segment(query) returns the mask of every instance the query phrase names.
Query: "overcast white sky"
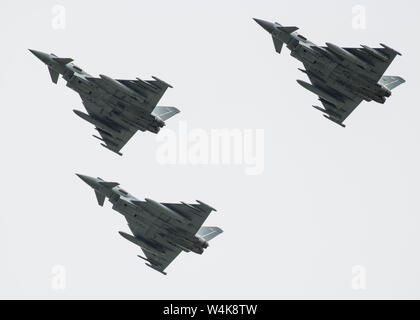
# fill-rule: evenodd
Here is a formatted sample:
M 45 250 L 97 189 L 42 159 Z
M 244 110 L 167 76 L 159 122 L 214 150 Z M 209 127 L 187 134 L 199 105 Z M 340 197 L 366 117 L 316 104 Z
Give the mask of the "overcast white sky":
M 419 4 L 414 1 L 260 1 L 187 0 L 121 1 L 3 1 L 0 5 L 1 62 L 0 91 L 2 110 L 2 135 L 0 237 L 0 298 L 137 298 L 141 299 L 244 298 L 420 298 L 419 221 L 419 165 L 418 40 L 412 37 L 419 28 Z M 51 82 L 46 67 L 28 52 L 28 47 L 73 58 L 78 65 L 93 75 L 104 74 L 118 78 L 158 76 L 174 86 L 163 98 L 162 105 L 176 105 L 182 113 L 167 122 L 167 128 L 177 134 L 180 122 L 209 133 L 213 129 L 264 130 L 264 172 L 252 177 L 245 173 L 246 164 L 216 165 L 160 165 L 156 159 L 160 143 L 152 133 L 138 134 L 123 148 L 124 157 L 119 157 L 104 149 L 92 137 L 93 127 L 73 114 L 72 109 L 83 110 L 80 98 L 60 80 L 57 87 Z M 342 46 L 377 45 L 383 42 L 403 53 L 393 64 L 386 74 L 403 76 L 408 82 L 397 89 L 385 105 L 364 102 L 345 123 L 349 126 L 344 129 L 326 120 L 310 106 L 317 102 L 316 97 L 295 82 L 306 77 L 296 69 L 301 65 L 285 50 L 282 55 L 276 54 L 268 34 L 253 21 L 252 17 L 298 26 L 302 34 L 317 44 L 332 42 Z M 118 231 L 128 231 L 126 221 L 107 204 L 104 208 L 98 206 L 93 192 L 75 176 L 76 172 L 120 182 L 126 190 L 141 199 L 146 197 L 165 202 L 203 200 L 219 210 L 206 223 L 219 226 L 226 232 L 214 240 L 202 256 L 184 253 L 168 268 L 166 277 L 146 267 L 137 256 L 139 249 L 119 236 Z M 361 265 L 366 272 L 366 290 L 354 290 L 352 268 Z M 361 4 L 366 10 L 366 29 L 355 29 L 353 8 Z M 53 287 L 55 265 L 65 269 L 65 289 Z M 65 29 L 57 28 L 57 11 L 65 8 Z

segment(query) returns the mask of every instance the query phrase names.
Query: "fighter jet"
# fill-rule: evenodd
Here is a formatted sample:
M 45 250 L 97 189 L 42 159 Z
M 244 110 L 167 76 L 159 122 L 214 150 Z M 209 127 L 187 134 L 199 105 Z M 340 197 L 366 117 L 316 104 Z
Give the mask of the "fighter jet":
M 208 246 L 208 242 L 223 232 L 220 228 L 202 226 L 211 212 L 217 210 L 200 201 L 195 204 L 188 204 L 183 202 L 175 204 L 167 203 L 160 203 L 150 199 L 140 201 L 119 187 L 119 183 L 113 182 L 107 182 L 102 179 L 77 174 L 77 176 L 94 189 L 99 206 L 103 206 L 106 197 L 113 204 L 113 209 L 124 216 L 133 235 L 123 232 L 119 232 L 122 237 L 140 247 L 146 257 L 138 256 L 147 262 L 147 266 L 165 275 L 165 270 L 172 261 L 182 252 L 193 252 L 201 255 Z
M 47 65 L 52 82 L 57 84 L 60 73 L 67 82 L 67 86 L 77 92 L 81 97 L 87 113 L 77 110 L 73 110 L 75 114 L 94 125 L 99 134 L 92 136 L 102 141 L 102 146 L 120 155 L 120 151 L 124 146 L 138 130 L 143 132 L 148 131 L 157 134 L 161 128 L 165 125 L 165 121 L 180 112 L 176 107 L 170 107 L 156 106 L 167 89 L 173 87 L 165 82 L 155 77 L 151 80 L 144 81 L 139 78 L 132 80 L 116 80 L 105 75 L 100 75 L 99 78 L 93 77 L 74 64 L 72 58 L 60 58 L 53 54 L 49 54 L 34 50 L 30 50 L 34 55 Z
M 391 96 L 391 90 L 406 81 L 400 77 L 383 75 L 396 56 L 402 54 L 381 43 L 381 48 L 373 48 L 363 45 L 359 48 L 343 48 L 328 42 L 325 47 L 316 45 L 297 32 L 298 27 L 290 26 L 283 26 L 278 23 L 272 23 L 264 20 L 254 19 L 258 24 L 271 34 L 276 52 L 281 53 L 284 43 L 291 51 L 291 56 L 302 62 L 306 69 L 298 69 L 309 77 L 311 83 L 298 80 L 297 82 L 306 89 L 317 95 L 324 108 L 312 106 L 316 109 L 324 113 L 324 117 L 345 128 L 343 123 L 362 101 L 375 101 L 382 104 Z

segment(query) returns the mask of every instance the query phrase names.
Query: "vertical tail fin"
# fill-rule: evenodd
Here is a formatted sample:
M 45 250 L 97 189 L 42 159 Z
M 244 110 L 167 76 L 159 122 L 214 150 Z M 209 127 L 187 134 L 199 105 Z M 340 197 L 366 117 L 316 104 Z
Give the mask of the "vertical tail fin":
M 165 121 L 174 116 L 180 112 L 179 109 L 178 109 L 174 107 L 170 107 L 158 106 L 153 110 L 152 114 L 159 117 L 161 120 Z
M 400 85 L 406 82 L 404 79 L 398 76 L 383 76 L 379 82 L 379 84 L 385 87 L 390 90 L 392 90 L 399 86 Z
M 211 240 L 220 234 L 223 233 L 223 230 L 217 227 L 208 227 L 204 226 L 200 228 L 197 234 L 199 236 L 205 240 L 205 241 L 209 241 Z

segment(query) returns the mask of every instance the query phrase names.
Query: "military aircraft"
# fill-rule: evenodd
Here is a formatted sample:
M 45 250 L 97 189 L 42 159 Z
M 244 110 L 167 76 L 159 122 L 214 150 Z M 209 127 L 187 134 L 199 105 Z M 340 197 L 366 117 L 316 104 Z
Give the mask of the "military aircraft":
M 165 270 L 172 261 L 182 252 L 193 252 L 201 255 L 208 246 L 208 242 L 223 232 L 220 228 L 202 226 L 211 212 L 217 210 L 200 201 L 195 204 L 188 204 L 183 202 L 174 204 L 170 203 L 160 203 L 150 199 L 140 201 L 119 187 L 119 183 L 103 181 L 105 180 L 78 174 L 76 175 L 94 189 L 99 206 L 103 206 L 106 197 L 113 205 L 113 209 L 124 216 L 133 235 L 122 232 L 119 232 L 122 237 L 140 247 L 146 257 L 138 256 L 147 262 L 147 266 L 165 275 Z
M 296 32 L 299 27 L 289 26 L 283 26 L 278 23 L 273 23 L 258 19 L 254 19 L 258 24 L 271 34 L 276 52 L 281 53 L 284 43 L 291 51 L 291 56 L 302 62 L 306 69 L 298 69 L 309 77 L 311 84 L 300 80 L 296 81 L 302 86 L 317 95 L 324 108 L 317 106 L 312 106 L 323 113 L 326 118 L 345 128 L 343 123 L 347 118 L 363 100 L 370 102 L 372 100 L 382 104 L 391 96 L 391 90 L 406 81 L 400 77 L 383 75 L 396 56 L 402 54 L 381 43 L 382 48 L 372 48 L 364 45 L 360 48 L 342 48 L 331 43 L 326 43 L 326 47 L 318 46 L 311 42 L 303 36 Z
M 143 132 L 148 131 L 156 134 L 165 125 L 165 121 L 180 112 L 176 107 L 156 106 L 170 85 L 154 76 L 152 80 L 143 81 L 139 77 L 135 80 L 116 80 L 102 74 L 99 78 L 93 77 L 74 64 L 72 58 L 60 58 L 53 54 L 49 54 L 34 50 L 30 50 L 34 55 L 47 65 L 53 83 L 57 83 L 60 73 L 67 82 L 67 86 L 77 92 L 81 97 L 87 113 L 77 110 L 73 110 L 75 114 L 94 125 L 100 136 L 92 135 L 102 142 L 102 146 L 120 155 L 120 151 L 124 146 L 138 130 Z

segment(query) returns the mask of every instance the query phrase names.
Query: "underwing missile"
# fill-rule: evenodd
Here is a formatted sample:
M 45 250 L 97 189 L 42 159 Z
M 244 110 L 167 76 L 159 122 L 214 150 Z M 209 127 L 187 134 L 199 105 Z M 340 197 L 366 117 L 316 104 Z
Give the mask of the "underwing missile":
M 162 86 L 166 87 L 173 88 L 171 85 L 164 81 L 154 76 L 152 76 L 153 79 Z
M 114 135 L 114 136 L 108 132 L 96 127 L 95 126 L 95 130 L 96 130 L 102 135 L 104 135 L 116 141 L 124 141 L 119 137 Z
M 167 275 L 167 273 L 159 269 L 161 268 L 157 267 L 161 265 L 160 264 L 139 255 L 138 256 L 138 257 L 147 262 L 149 263 L 145 263 L 147 266 L 164 275 Z
M 201 211 L 195 207 L 190 205 L 191 204 L 184 203 L 186 202 L 181 202 L 181 204 L 182 204 L 194 211 L 198 213 L 201 213 Z
M 117 92 L 122 92 L 126 94 L 132 98 L 141 102 L 145 102 L 145 98 L 120 82 L 112 78 L 102 74 L 101 73 L 100 77 L 108 86 L 109 87 L 114 89 L 114 91 L 109 93 L 111 93 L 115 95 L 119 93 Z
M 338 110 L 337 106 L 321 98 L 317 99 L 327 108 L 333 111 L 338 111 Z
M 313 45 L 311 48 L 312 50 L 318 53 L 322 56 L 326 56 L 333 61 L 338 63 L 340 62 L 339 57 L 338 57 L 331 52 L 326 49 L 325 48 Z
M 151 90 L 156 93 L 160 92 L 159 91 L 159 88 L 146 81 L 143 80 L 137 77 L 135 82 L 134 82 L 138 87 L 143 88 L 141 89 L 147 88 Z
M 156 266 L 159 265 L 161 264 L 159 263 L 158 262 L 153 260 L 154 259 L 147 258 L 140 255 L 136 255 L 140 258 L 145 261 L 146 261 L 151 264 Z
M 171 209 L 160 203 L 151 199 L 146 198 L 145 200 L 148 205 L 153 209 L 154 209 L 158 212 L 174 219 L 179 221 L 183 223 L 187 223 L 191 222 L 185 217 Z
M 119 131 L 116 130 L 110 127 L 101 121 L 98 120 L 78 110 L 73 110 L 74 113 L 78 116 L 84 120 L 109 133 L 112 135 L 119 135 Z
M 213 211 L 217 212 L 218 211 L 214 208 L 199 200 L 196 200 L 204 210 Z
M 152 263 L 151 260 L 148 259 L 140 255 L 137 256 L 143 260 L 148 261 L 146 262 Z
M 146 262 L 146 266 L 147 266 L 164 275 L 167 275 L 167 273 L 158 269 L 159 268 L 151 264 L 147 263 Z
M 370 46 L 364 45 L 362 45 L 362 48 L 368 53 L 378 59 L 384 62 L 385 62 L 389 61 L 389 57 L 388 57 L 377 50 L 369 47 Z
M 313 77 L 317 79 L 322 82 L 324 82 L 324 80 L 318 75 L 314 73 L 304 69 L 298 68 L 298 70 L 304 73 L 309 77 Z
M 124 232 L 122 232 L 120 231 L 119 233 L 122 237 L 138 246 L 139 246 L 146 251 L 148 251 L 154 254 L 159 256 L 164 254 L 166 253 L 162 250 L 160 250 L 160 249 L 150 245 L 144 241 L 138 238 Z
M 122 153 L 115 150 L 111 148 L 107 145 L 104 143 L 102 143 L 101 146 L 115 153 L 120 156 L 122 156 Z
M 334 44 L 330 43 L 326 43 L 327 46 L 329 50 L 346 60 L 360 66 L 366 70 L 370 70 L 372 68 L 371 65 L 364 61 L 348 51 Z
M 401 53 L 386 45 L 382 43 L 380 45 L 385 49 L 395 54 L 400 56 L 402 55 Z
M 301 80 L 297 80 L 297 81 L 301 86 L 317 95 L 331 103 L 338 106 L 343 105 L 343 102 L 336 98 L 331 95 L 323 90 L 312 85 L 308 83 Z
M 328 110 L 322 108 L 317 106 L 313 106 L 313 108 L 322 112 L 339 121 L 340 120 L 340 116 L 336 113 L 332 111 Z
M 105 142 L 101 137 L 94 135 L 91 136 L 103 142 Z
M 340 125 L 341 127 L 346 128 L 346 126 L 342 123 L 331 117 L 326 115 L 324 115 L 325 118 L 335 123 L 336 124 Z

